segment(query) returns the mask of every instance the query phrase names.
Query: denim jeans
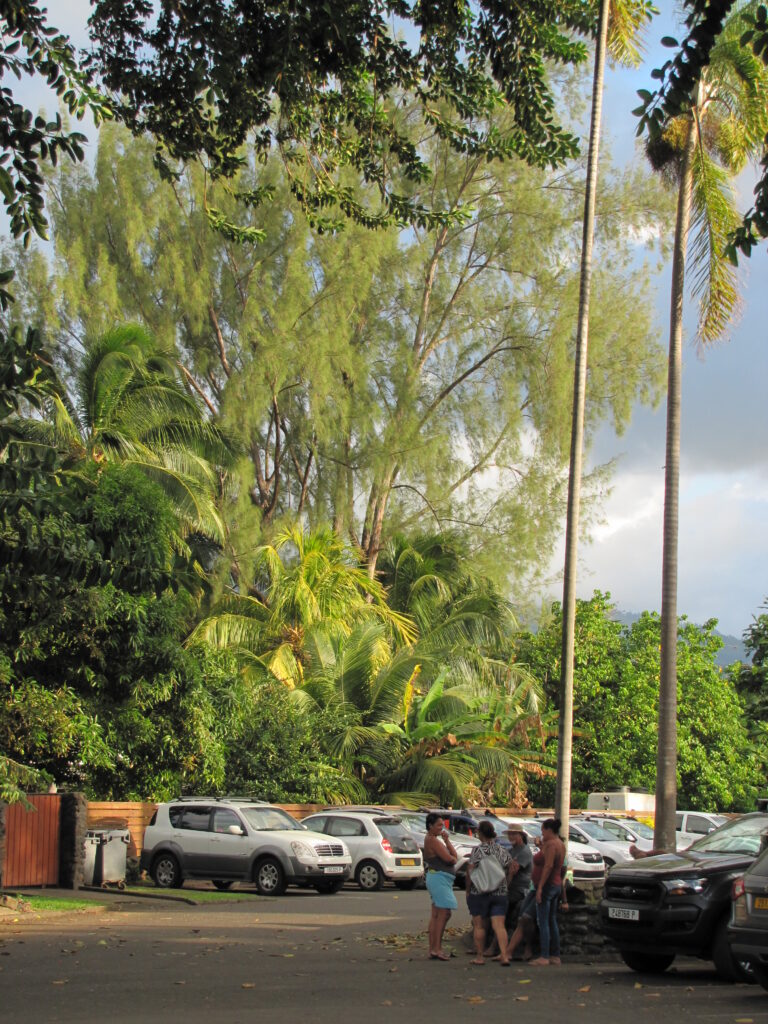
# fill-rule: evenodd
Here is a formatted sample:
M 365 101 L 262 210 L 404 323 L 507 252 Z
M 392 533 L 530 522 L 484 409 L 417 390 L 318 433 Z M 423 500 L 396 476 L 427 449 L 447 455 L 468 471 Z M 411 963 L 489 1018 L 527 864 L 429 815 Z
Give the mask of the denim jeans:
M 551 956 L 560 956 L 560 940 L 557 919 L 557 908 L 560 891 L 560 886 L 548 883 L 543 886 L 541 903 L 536 905 L 536 915 L 539 932 L 541 957 L 547 959 Z

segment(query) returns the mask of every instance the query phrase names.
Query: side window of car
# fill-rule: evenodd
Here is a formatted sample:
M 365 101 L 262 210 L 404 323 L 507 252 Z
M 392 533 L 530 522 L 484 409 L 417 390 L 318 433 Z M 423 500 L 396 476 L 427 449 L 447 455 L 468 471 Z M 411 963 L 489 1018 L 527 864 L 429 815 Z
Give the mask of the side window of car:
M 683 823 L 684 815 L 678 812 L 676 815 L 676 831 L 683 831 Z
M 245 832 L 241 821 L 235 812 L 226 808 L 215 808 L 213 815 L 213 830 L 215 833 L 226 834 L 231 826 L 236 826 L 243 833 Z
M 585 845 L 587 844 L 587 840 L 579 833 L 573 830 L 569 830 L 569 841 Z
M 170 806 L 168 811 L 170 824 L 174 828 L 181 828 L 181 820 L 185 807 L 181 805 Z
M 320 833 L 327 833 L 327 828 L 328 820 L 326 816 L 317 816 L 308 822 L 304 822 L 310 830 Z
M 198 806 L 190 806 L 185 809 L 181 821 L 181 828 L 185 830 L 204 831 L 208 831 L 210 815 L 210 807 Z
M 714 827 L 713 823 L 701 815 L 689 814 L 687 821 L 687 831 L 700 835 L 705 835 L 712 831 Z
M 603 828 L 618 838 L 623 839 L 624 837 L 622 827 L 613 822 L 602 821 L 600 823 Z
M 327 833 L 336 837 L 348 837 L 361 836 L 366 834 L 365 827 L 361 821 L 354 819 L 332 817 L 329 820 Z

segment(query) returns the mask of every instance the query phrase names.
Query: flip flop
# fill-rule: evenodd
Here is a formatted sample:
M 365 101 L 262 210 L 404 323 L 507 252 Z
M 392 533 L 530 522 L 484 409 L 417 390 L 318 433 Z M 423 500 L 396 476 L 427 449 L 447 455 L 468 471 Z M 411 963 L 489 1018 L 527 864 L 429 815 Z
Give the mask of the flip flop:
M 485 965 L 485 960 L 476 958 L 470 961 L 470 963 L 474 965 L 483 966 Z
M 510 967 L 511 963 L 511 961 L 507 960 L 500 960 L 499 962 L 501 967 Z
M 429 959 L 434 960 L 443 961 L 447 961 L 451 959 L 451 955 L 440 951 L 440 953 L 429 953 Z

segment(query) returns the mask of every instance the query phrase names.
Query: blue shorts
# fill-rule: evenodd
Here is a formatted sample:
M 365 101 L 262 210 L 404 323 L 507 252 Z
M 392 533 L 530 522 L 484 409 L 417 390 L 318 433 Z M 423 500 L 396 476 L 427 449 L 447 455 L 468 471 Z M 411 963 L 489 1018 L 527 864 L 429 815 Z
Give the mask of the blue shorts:
M 485 919 L 498 916 L 505 917 L 508 905 L 508 896 L 489 893 L 474 894 L 470 892 L 467 896 L 467 904 L 469 912 L 472 917 L 481 917 Z
M 434 906 L 439 909 L 452 910 L 457 909 L 457 902 L 453 889 L 455 876 L 449 872 L 428 869 L 426 873 L 426 886 L 429 892 Z

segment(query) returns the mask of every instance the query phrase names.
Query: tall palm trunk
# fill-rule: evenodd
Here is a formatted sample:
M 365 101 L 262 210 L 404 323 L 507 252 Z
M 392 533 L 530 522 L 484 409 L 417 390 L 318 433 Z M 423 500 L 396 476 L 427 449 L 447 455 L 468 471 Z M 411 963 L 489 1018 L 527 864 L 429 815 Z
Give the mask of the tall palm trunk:
M 677 598 L 680 442 L 682 368 L 682 328 L 685 276 L 685 266 L 692 200 L 693 161 L 697 137 L 696 124 L 692 115 L 688 128 L 680 173 L 672 273 L 666 435 L 665 489 L 663 531 L 661 637 L 659 708 L 656 790 L 655 849 L 668 851 L 675 850 L 676 779 L 677 653 Z
M 555 804 L 557 817 L 564 823 L 566 836 L 570 805 L 573 716 L 573 690 L 577 564 L 587 366 L 589 311 L 600 132 L 607 35 L 610 0 L 601 0 L 599 27 L 594 64 L 592 105 L 583 226 L 580 289 L 575 361 L 569 479 L 566 525 L 564 578 L 557 778 Z

